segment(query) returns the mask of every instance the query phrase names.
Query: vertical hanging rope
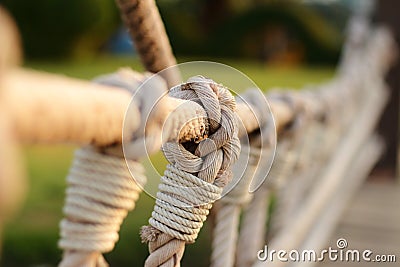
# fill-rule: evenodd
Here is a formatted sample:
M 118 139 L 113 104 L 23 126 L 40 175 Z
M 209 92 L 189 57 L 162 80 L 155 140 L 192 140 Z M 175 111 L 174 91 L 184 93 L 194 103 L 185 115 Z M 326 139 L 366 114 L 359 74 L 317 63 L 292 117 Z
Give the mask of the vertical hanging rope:
M 245 94 L 241 95 L 241 100 L 254 108 L 251 111 L 258 121 L 258 126 L 250 136 L 249 145 L 242 145 L 241 153 L 237 162 L 233 167 L 234 179 L 224 190 L 227 194 L 217 202 L 214 208 L 215 214 L 215 223 L 213 231 L 211 266 L 216 267 L 229 267 L 234 265 L 239 227 L 239 221 L 242 208 L 250 202 L 253 195 L 249 193 L 250 184 L 260 164 L 263 164 L 269 167 L 269 163 L 273 160 L 273 150 L 275 134 L 275 128 L 271 120 L 272 116 L 269 116 L 269 108 L 267 102 L 257 90 L 248 90 Z M 264 150 L 260 149 L 264 146 Z
M 266 180 L 260 188 L 255 192 L 252 200 L 244 211 L 237 247 L 236 262 L 236 266 L 250 266 L 255 262 L 258 250 L 265 244 L 266 230 L 266 224 L 268 217 L 268 208 L 270 203 L 271 193 L 284 185 L 286 181 L 292 173 L 294 165 L 297 159 L 293 150 L 297 143 L 299 137 L 298 133 L 302 126 L 304 118 L 300 115 L 304 113 L 303 107 L 287 96 L 280 93 L 270 93 L 269 98 L 278 101 L 286 102 L 296 116 L 293 119 L 285 128 L 281 134 L 281 140 L 278 145 L 273 164 Z M 261 166 L 257 171 L 256 176 L 265 176 L 267 170 Z
M 170 94 L 175 97 L 195 101 L 203 106 L 207 114 L 209 124 L 203 133 L 199 138 L 200 142 L 196 145 L 197 139 L 190 142 L 168 142 L 163 148 L 165 156 L 170 162 L 161 180 L 153 213 L 149 221 L 150 225 L 142 228 L 141 234 L 143 242 L 149 243 L 150 254 L 145 263 L 146 267 L 159 266 L 180 266 L 180 261 L 183 255 L 185 244 L 194 242 L 214 202 L 220 197 L 223 187 L 230 181 L 232 174 L 230 167 L 237 159 L 240 149 L 240 144 L 237 134 L 238 130 L 235 111 L 236 105 L 234 98 L 226 88 L 202 77 L 193 77 L 188 80 L 186 84 L 172 88 Z M 209 137 L 204 139 L 205 135 Z
M 278 145 L 273 164 L 267 179 L 261 187 L 255 192 L 251 201 L 244 210 L 244 212 L 237 245 L 236 262 L 235 266 L 246 267 L 251 266 L 256 259 L 258 250 L 265 244 L 266 230 L 266 223 L 268 219 L 268 209 L 270 202 L 272 188 L 279 186 L 283 179 L 289 176 L 292 170 L 294 158 L 293 153 L 289 150 L 292 144 L 287 140 L 283 140 Z M 257 171 L 256 176 L 260 175 L 264 177 L 266 169 L 261 166 Z
M 249 186 L 259 162 L 260 154 L 248 146 L 242 146 L 239 159 L 233 168 L 234 176 L 242 173 L 240 169 L 242 169 L 248 164 L 244 173 L 240 180 L 236 183 L 239 178 L 235 177 L 232 182 L 236 185 L 228 194 L 215 203 L 215 223 L 213 231 L 211 266 L 216 267 L 218 266 L 225 267 L 233 266 L 235 257 L 237 237 L 239 228 L 239 220 L 242 207 L 244 205 L 250 200 Z M 247 157 L 249 154 L 249 160 Z
M 292 152 L 295 154 L 295 165 L 293 169 L 293 175 L 287 179 L 289 182 L 283 186 L 277 187 L 277 203 L 273 217 L 272 231 L 275 233 L 286 224 L 291 223 L 291 220 L 301 204 L 301 199 L 305 190 L 311 186 L 310 181 L 319 158 L 313 158 L 315 152 L 322 150 L 315 145 L 322 145 L 318 141 L 319 134 L 316 127 L 321 113 L 317 106 L 314 97 L 306 92 L 291 95 L 291 97 L 293 102 L 295 102 L 302 112 L 298 115 L 302 117 L 302 122 L 301 129 L 298 129 L 298 139 L 296 145 L 296 151 Z
M 176 65 L 176 60 L 174 56 L 159 12 L 154 0 L 116 0 L 117 6 L 119 7 L 123 21 L 129 30 L 131 37 L 140 56 L 142 62 L 147 70 L 154 73 L 164 70 L 166 68 Z M 170 68 L 160 74 L 166 79 L 169 87 L 171 87 L 179 83 L 181 78 L 177 68 Z

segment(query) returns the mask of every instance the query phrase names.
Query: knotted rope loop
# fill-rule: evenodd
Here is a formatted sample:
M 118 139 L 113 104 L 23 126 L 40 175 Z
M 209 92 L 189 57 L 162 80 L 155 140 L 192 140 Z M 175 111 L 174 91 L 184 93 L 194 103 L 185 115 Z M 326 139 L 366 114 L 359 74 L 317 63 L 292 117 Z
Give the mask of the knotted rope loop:
M 170 163 L 161 180 L 153 213 L 149 221 L 150 226 L 143 227 L 141 234 L 143 242 L 149 242 L 150 254 L 144 266 L 178 266 L 184 250 L 184 244 L 194 242 L 214 202 L 220 198 L 223 187 L 231 180 L 232 174 L 230 167 L 239 156 L 240 148 L 240 143 L 237 136 L 238 130 L 235 111 L 236 105 L 234 98 L 226 88 L 209 79 L 199 76 L 190 78 L 185 84 L 174 87 L 170 90 L 170 96 L 195 102 L 204 108 L 207 119 L 207 125 L 200 131 L 201 135 L 189 141 L 184 138 L 173 142 L 167 142 L 163 147 L 164 154 Z
M 240 148 L 240 143 L 237 134 L 238 130 L 235 111 L 236 107 L 235 99 L 225 87 L 209 79 L 200 76 L 196 76 L 189 79 L 185 84 L 174 87 L 170 90 L 170 96 L 188 100 L 196 102 L 204 108 L 208 119 L 209 125 L 205 127 L 203 134 L 196 140 L 192 140 L 192 143 L 198 143 L 197 147 L 192 151 L 188 151 L 185 147 L 185 143 L 172 142 L 166 143 L 163 147 L 164 154 L 170 163 L 175 165 L 185 171 L 191 173 L 212 184 L 218 172 L 220 177 L 225 176 L 229 179 L 231 175 L 222 175 L 233 162 L 237 160 Z M 224 186 L 228 181 L 217 179 L 221 186 Z

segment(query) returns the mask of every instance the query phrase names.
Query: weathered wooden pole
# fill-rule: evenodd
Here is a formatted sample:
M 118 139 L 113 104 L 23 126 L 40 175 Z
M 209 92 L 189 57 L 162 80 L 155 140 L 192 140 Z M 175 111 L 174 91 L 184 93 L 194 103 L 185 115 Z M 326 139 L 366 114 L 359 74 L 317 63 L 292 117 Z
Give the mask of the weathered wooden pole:
M 383 173 L 390 177 L 399 177 L 399 168 L 398 164 L 399 158 L 398 154 L 399 142 L 399 119 L 400 79 L 400 63 L 399 59 L 389 72 L 387 76 L 387 82 L 389 86 L 389 90 L 390 94 L 389 101 L 380 120 L 378 127 L 378 133 L 383 137 L 386 144 L 386 150 L 378 164 L 376 170 L 384 171 Z M 400 18 L 397 11 L 400 9 L 400 2 L 396 0 L 381 0 L 377 2 L 377 10 L 376 15 L 377 21 L 386 24 L 391 30 L 396 40 L 397 51 L 400 51 Z

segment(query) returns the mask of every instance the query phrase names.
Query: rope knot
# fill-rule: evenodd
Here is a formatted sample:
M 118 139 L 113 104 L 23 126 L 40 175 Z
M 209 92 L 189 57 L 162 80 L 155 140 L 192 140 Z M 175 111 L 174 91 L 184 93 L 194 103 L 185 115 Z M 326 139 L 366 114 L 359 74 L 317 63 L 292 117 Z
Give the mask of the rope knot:
M 227 88 L 209 79 L 200 76 L 196 76 L 191 78 L 184 84 L 173 87 L 168 94 L 172 97 L 187 100 L 186 104 L 195 103 L 203 107 L 205 113 L 197 115 L 205 117 L 206 124 L 200 129 L 193 129 L 198 135 L 194 138 L 188 139 L 184 137 L 164 144 L 163 153 L 170 163 L 161 179 L 154 209 L 148 223 L 152 226 L 143 227 L 141 233 L 142 240 L 149 243 L 150 256 L 146 261 L 145 266 L 159 266 L 167 263 L 176 266 L 183 254 L 184 248 L 181 244 L 194 242 L 214 202 L 220 198 L 223 188 L 232 178 L 231 166 L 238 158 L 240 151 L 240 143 L 238 137 L 237 119 L 235 114 L 236 104 L 235 100 Z
M 193 175 L 180 170 L 172 165 L 168 165 L 160 184 L 155 207 L 149 222 L 153 227 L 176 238 L 184 241 L 190 243 L 194 242 L 213 204 L 221 196 L 222 188 L 204 181 Z M 149 238 L 145 237 L 145 240 Z
M 222 187 L 226 185 L 230 180 L 232 176 L 228 169 L 238 158 L 240 149 L 240 143 L 237 135 L 238 133 L 237 120 L 235 112 L 236 107 L 236 103 L 234 98 L 227 88 L 199 75 L 191 78 L 184 84 L 173 87 L 170 91 L 170 96 L 195 102 L 203 107 L 207 116 L 208 125 L 203 129 L 203 135 L 194 140 L 190 140 L 186 142 L 168 142 L 163 147 L 164 154 L 170 163 L 182 170 L 192 174 L 209 183 L 214 183 L 214 179 L 217 186 Z

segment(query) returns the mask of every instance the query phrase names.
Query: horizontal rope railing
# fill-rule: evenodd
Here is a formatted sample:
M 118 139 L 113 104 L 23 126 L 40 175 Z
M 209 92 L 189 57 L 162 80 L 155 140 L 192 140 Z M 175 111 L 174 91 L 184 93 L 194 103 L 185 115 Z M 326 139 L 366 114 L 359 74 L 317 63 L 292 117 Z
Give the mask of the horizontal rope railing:
M 127 126 L 134 132 L 140 125 L 140 111 L 133 105 L 129 106 L 131 99 L 131 94 L 121 88 L 94 83 L 58 75 L 17 68 L 4 73 L 2 79 L 3 94 L 2 96 L 6 111 L 12 120 L 14 129 L 19 140 L 26 143 L 54 143 L 69 142 L 81 145 L 88 144 L 103 146 L 122 142 L 122 131 L 125 113 L 130 107 L 129 114 L 137 119 L 126 122 L 132 124 Z M 165 125 L 166 130 L 184 125 L 177 125 L 176 121 L 186 122 L 196 118 L 203 111 L 199 104 L 184 108 L 185 101 L 166 96 L 164 101 L 157 107 L 168 112 L 162 112 L 161 120 L 165 121 L 169 113 L 174 116 L 165 122 L 175 126 Z M 278 129 L 282 129 L 295 115 L 292 108 L 286 103 L 281 101 L 270 101 L 270 105 Z M 237 113 L 241 119 L 247 133 L 259 128 L 259 123 L 254 115 L 254 110 L 258 107 L 251 107 L 246 104 L 238 104 Z M 196 137 L 190 135 L 191 130 L 183 128 L 179 134 L 188 139 Z M 190 111 L 186 117 L 182 119 L 174 118 L 184 114 L 182 108 Z M 180 108 L 179 114 L 171 111 Z M 167 141 L 178 137 L 171 135 Z M 241 129 L 240 135 L 244 135 L 244 129 Z

